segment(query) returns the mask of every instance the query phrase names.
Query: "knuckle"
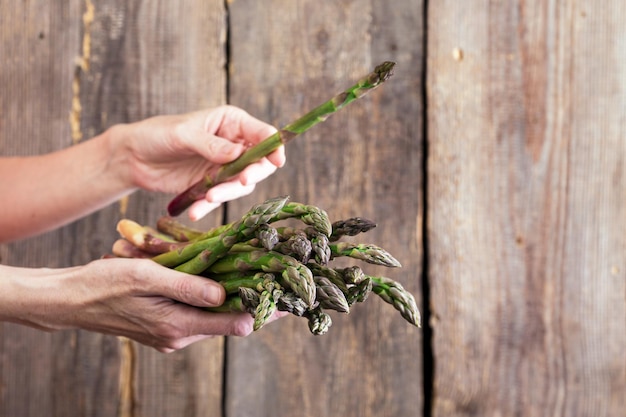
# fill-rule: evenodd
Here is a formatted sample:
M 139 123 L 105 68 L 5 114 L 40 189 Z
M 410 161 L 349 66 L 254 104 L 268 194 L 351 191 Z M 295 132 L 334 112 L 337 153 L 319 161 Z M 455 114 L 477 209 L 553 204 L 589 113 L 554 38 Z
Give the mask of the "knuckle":
M 253 332 L 253 321 L 250 316 L 246 316 L 245 319 L 239 318 L 232 321 L 229 326 L 228 335 L 241 337 L 245 337 L 249 335 Z
M 191 281 L 192 280 L 186 279 L 179 279 L 173 284 L 175 293 L 178 301 L 187 302 L 194 298 L 194 286 Z

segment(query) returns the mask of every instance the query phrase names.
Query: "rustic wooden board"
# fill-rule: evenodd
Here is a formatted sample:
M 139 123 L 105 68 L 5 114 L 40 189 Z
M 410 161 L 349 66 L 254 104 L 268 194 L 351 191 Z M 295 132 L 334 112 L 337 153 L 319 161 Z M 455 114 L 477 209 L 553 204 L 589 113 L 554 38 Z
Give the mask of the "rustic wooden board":
M 68 117 L 73 94 L 72 87 L 76 57 L 80 50 L 83 12 L 79 2 L 64 2 L 57 4 L 40 1 L 21 3 L 2 1 L 0 5 L 0 56 L 3 64 L 0 68 L 0 152 L 4 155 L 27 155 L 48 152 L 72 145 L 71 130 Z M 79 332 L 68 332 L 49 334 L 10 324 L 2 324 L 0 328 L 0 415 L 39 416 L 44 409 L 49 415 L 86 415 L 95 416 L 114 415 L 117 407 L 117 372 L 119 365 L 116 339 Z M 84 261 L 95 252 L 102 249 L 102 242 L 92 240 L 90 245 L 84 245 L 73 236 L 74 226 L 35 238 L 9 245 L 2 245 L 0 249 L 0 262 L 11 265 L 60 267 Z
M 233 219 L 245 212 L 252 204 L 277 195 L 288 194 L 296 201 L 321 206 L 335 220 L 352 216 L 362 216 L 376 220 L 380 226 L 359 239 L 384 246 L 404 264 L 402 270 L 385 270 L 362 265 L 369 274 L 386 274 L 396 278 L 420 298 L 422 248 L 421 244 L 422 122 L 421 66 L 422 52 L 422 6 L 420 1 L 394 2 L 393 8 L 381 1 L 321 2 L 312 0 L 263 2 L 237 0 L 230 2 L 230 102 L 277 126 L 282 126 L 349 86 L 383 60 L 398 61 L 396 75 L 377 91 L 348 107 L 288 145 L 288 163 L 269 180 L 258 186 L 254 194 L 229 205 L 229 216 Z M 226 415 L 285 416 L 332 416 L 336 415 L 389 416 L 419 415 L 422 405 L 422 332 L 409 326 L 392 307 L 373 297 L 362 305 L 355 306 L 349 315 L 333 315 L 334 324 L 327 335 L 317 337 L 310 334 L 305 320 L 290 316 L 273 323 L 246 339 L 229 339 L 225 401 Z
M 626 37 L 623 21 L 626 9 L 621 1 L 604 2 L 601 7 L 562 1 L 465 2 L 443 1 L 429 3 L 428 70 L 428 234 L 432 317 L 435 359 L 434 416 L 524 415 L 613 416 L 624 415 L 626 384 L 626 248 L 624 207 L 626 199 L 624 123 L 626 119 L 625 62 L 623 41 Z
M 224 9 L 221 2 L 204 3 L 130 2 L 112 0 L 93 3 L 87 0 L 54 5 L 39 1 L 20 4 L 0 1 L 0 54 L 3 64 L 0 70 L 0 150 L 3 155 L 25 155 L 53 151 L 90 138 L 115 123 L 136 121 L 156 114 L 179 113 L 224 103 L 226 82 Z M 169 356 L 111 337 L 80 331 L 49 334 L 5 323 L 0 328 L 0 415 L 39 416 L 44 410 L 49 415 L 120 416 L 141 415 L 216 415 L 221 408 L 221 389 L 223 340 L 218 338 Z M 150 225 L 163 213 L 169 197 L 137 193 L 125 204 L 114 205 L 74 224 L 39 237 L 0 247 L 0 262 L 11 265 L 60 267 L 85 263 L 109 251 L 116 236 L 115 223 L 124 215 Z M 221 222 L 222 214 L 218 210 L 205 223 Z
M 99 68 L 87 75 L 86 95 L 98 97 L 91 113 L 82 115 L 96 131 L 116 122 L 133 121 L 161 114 L 176 114 L 224 104 L 226 91 L 225 48 L 226 32 L 223 2 L 210 2 L 200 1 L 175 3 L 162 1 L 144 2 L 113 1 L 97 4 L 101 12 L 96 11 L 97 30 L 93 33 L 93 60 L 97 60 Z M 121 386 L 127 389 L 127 395 L 121 397 L 124 415 L 163 416 L 195 416 L 218 415 L 221 409 L 222 397 L 223 338 L 217 338 L 169 355 L 164 355 L 144 346 L 131 344 L 130 373 Z M 172 196 L 138 193 L 130 198 L 125 215 L 143 224 L 154 225 L 159 216 L 165 214 L 167 203 Z M 217 209 L 202 225 L 216 225 L 222 221 L 223 213 Z

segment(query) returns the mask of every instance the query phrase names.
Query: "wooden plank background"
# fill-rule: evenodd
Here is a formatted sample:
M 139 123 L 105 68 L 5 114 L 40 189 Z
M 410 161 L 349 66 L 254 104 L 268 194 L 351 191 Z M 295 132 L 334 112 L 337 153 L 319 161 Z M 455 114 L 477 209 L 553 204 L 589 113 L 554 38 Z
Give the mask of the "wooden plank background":
M 535 416 L 621 416 L 626 408 L 626 219 L 624 208 L 626 201 L 626 138 L 623 132 L 626 120 L 625 3 L 617 1 L 599 3 L 559 1 L 464 2 L 442 1 L 430 2 L 428 18 L 428 210 L 429 274 L 435 354 L 434 416 L 528 415 Z
M 167 356 L 124 339 L 78 331 L 45 333 L 11 324 L 0 324 L 0 416 L 285 416 L 468 416 L 497 415 L 622 416 L 626 405 L 626 215 L 626 141 L 621 132 L 626 122 L 625 6 L 618 0 L 603 2 L 601 7 L 566 1 L 484 1 L 360 0 L 219 0 L 186 2 L 93 0 L 0 2 L 0 155 L 23 155 L 54 151 L 92 137 L 113 124 L 230 103 L 280 127 L 349 85 L 384 59 L 398 62 L 396 74 L 380 89 L 336 115 L 288 146 L 288 164 L 256 189 L 255 193 L 211 214 L 203 225 L 234 219 L 259 200 L 282 194 L 326 209 L 333 219 L 359 215 L 379 222 L 366 238 L 387 248 L 404 264 L 400 271 L 372 270 L 396 278 L 415 294 L 427 321 L 423 330 L 411 328 L 390 307 L 375 299 L 346 315 L 336 315 L 328 335 L 314 338 L 301 318 L 287 317 L 246 338 L 214 338 Z M 116 236 L 115 223 L 124 216 L 149 224 L 163 213 L 170 196 L 141 193 L 60 230 L 0 247 L 0 263 L 11 265 L 60 267 L 87 262 L 108 251 Z

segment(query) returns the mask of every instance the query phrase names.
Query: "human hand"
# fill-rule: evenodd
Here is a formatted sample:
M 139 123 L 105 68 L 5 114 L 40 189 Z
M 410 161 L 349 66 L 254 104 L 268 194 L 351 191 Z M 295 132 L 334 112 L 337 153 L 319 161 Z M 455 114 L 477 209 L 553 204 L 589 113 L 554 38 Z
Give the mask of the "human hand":
M 216 335 L 247 336 L 253 331 L 253 318 L 248 313 L 209 313 L 201 308 L 220 305 L 225 299 L 224 288 L 217 283 L 205 278 L 178 272 L 161 266 L 149 259 L 99 259 L 83 266 L 61 269 L 29 269 L 0 266 L 3 287 L 0 297 L 0 319 L 15 322 L 44 330 L 56 330 L 74 328 L 127 337 L 162 352 L 169 352 L 183 348 L 194 342 Z
M 221 106 L 216 108 L 182 115 L 170 116 L 158 116 L 139 122 L 115 127 L 113 136 L 117 137 L 125 164 L 119 164 L 127 167 L 125 174 L 133 186 L 152 191 L 179 193 L 198 181 L 209 172 L 214 172 L 222 165 L 235 159 L 248 148 L 260 142 L 275 132 L 275 128 L 251 116 L 241 109 L 233 106 Z M 270 175 L 285 163 L 284 146 L 266 157 L 248 167 L 236 177 L 209 190 L 204 200 L 199 200 L 189 208 L 189 215 L 192 220 L 198 220 L 222 203 L 251 193 L 256 184 Z

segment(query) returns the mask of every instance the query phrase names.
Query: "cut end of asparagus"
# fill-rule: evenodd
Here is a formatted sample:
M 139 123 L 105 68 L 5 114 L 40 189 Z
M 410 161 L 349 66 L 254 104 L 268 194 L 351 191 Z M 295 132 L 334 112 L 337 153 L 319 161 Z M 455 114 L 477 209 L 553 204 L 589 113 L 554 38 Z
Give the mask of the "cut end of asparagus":
M 207 175 L 200 181 L 191 186 L 186 190 L 175 197 L 168 205 L 167 210 L 169 215 L 175 217 L 181 214 L 197 200 L 204 197 L 207 191 L 214 185 L 211 177 Z

